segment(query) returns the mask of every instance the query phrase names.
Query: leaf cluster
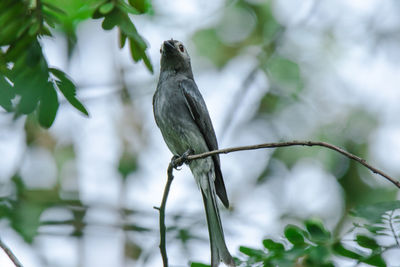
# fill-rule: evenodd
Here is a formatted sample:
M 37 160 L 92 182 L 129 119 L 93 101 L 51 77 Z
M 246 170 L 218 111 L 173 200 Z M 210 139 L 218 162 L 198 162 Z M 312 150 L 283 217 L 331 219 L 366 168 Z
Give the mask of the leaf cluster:
M 245 267 L 256 266 L 270 267 L 275 266 L 283 267 L 300 266 L 308 266 L 312 267 L 323 266 L 337 266 L 337 261 L 339 258 L 354 261 L 355 264 L 364 263 L 369 265 L 382 267 L 388 265 L 382 254 L 390 249 L 396 249 L 400 250 L 399 239 L 400 241 L 400 215 L 395 215 L 400 209 L 400 201 L 392 201 L 358 207 L 351 212 L 352 215 L 367 222 L 363 224 L 357 224 L 348 232 L 353 235 L 351 241 L 346 237 L 335 237 L 333 233 L 326 229 L 322 222 L 317 219 L 310 219 L 305 221 L 302 227 L 290 224 L 285 227 L 282 240 L 278 241 L 271 239 L 264 239 L 262 248 L 254 248 L 245 246 L 241 246 L 239 250 L 243 255 L 239 258 L 235 258 L 237 266 Z M 382 245 L 378 242 L 382 236 L 391 237 L 393 241 L 391 245 Z M 201 263 L 192 263 L 190 267 L 203 267 L 209 266 Z
M 66 29 L 65 25 L 73 24 L 88 18 L 104 18 L 103 29 L 109 29 L 118 26 L 120 30 L 122 48 L 127 38 L 129 40 L 132 56 L 135 61 L 143 60 L 150 71 L 152 71 L 152 66 L 148 57 L 145 52 L 147 46 L 143 39 L 138 33 L 128 14 L 139 14 L 152 11 L 150 2 L 146 0 L 112 1 L 90 1 L 86 3 L 81 0 L 74 0 L 80 8 L 80 12 L 71 13 L 70 1 L 63 1 L 57 4 L 57 1 L 43 0 L 30 1 L 26 0 L 1 0 L 0 5 L 0 25 L 5 25 L 0 32 L 0 106 L 8 112 L 13 113 L 17 117 L 24 114 L 36 113 L 40 125 L 47 128 L 51 126 L 55 119 L 60 103 L 58 96 L 60 92 L 70 104 L 87 116 L 88 112 L 76 96 L 76 87 L 69 77 L 62 71 L 49 66 L 43 53 L 40 39 L 44 36 L 52 36 L 51 28 Z M 74 30 L 71 26 L 68 30 Z

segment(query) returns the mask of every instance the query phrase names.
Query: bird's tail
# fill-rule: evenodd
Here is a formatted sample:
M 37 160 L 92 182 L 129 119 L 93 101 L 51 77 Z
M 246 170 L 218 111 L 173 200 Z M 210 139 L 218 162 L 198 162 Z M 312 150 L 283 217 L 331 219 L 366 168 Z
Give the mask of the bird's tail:
M 219 210 L 217 205 L 215 187 L 212 177 L 212 173 L 211 171 L 206 179 L 202 179 L 202 181 L 207 181 L 200 186 L 203 198 L 206 213 L 209 232 L 211 251 L 211 267 L 217 267 L 222 260 L 227 266 L 235 267 L 234 261 L 228 250 L 224 239 L 224 235 L 219 214 Z

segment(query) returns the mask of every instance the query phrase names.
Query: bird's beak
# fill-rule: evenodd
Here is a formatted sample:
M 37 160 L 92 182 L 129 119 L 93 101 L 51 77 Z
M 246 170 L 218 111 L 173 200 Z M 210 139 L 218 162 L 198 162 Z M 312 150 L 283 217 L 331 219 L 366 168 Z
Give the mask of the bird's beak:
M 164 49 L 163 50 L 170 52 L 170 51 L 175 50 L 175 46 L 173 40 L 166 40 L 168 41 L 164 41 L 163 46 Z

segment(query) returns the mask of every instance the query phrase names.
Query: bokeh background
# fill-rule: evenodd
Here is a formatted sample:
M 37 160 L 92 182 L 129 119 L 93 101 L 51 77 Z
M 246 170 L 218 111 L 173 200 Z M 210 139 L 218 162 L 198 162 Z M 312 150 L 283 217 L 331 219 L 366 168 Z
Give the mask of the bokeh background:
M 91 19 L 71 21 L 72 29 L 61 28 L 53 32 L 55 38 L 42 38 L 43 51 L 50 65 L 64 70 L 78 86 L 78 96 L 91 114 L 88 119 L 63 100 L 54 124 L 49 130 L 41 128 L 33 115 L 14 118 L 12 114 L 0 111 L 0 236 L 27 267 L 46 266 L 58 267 L 75 266 L 162 266 L 159 253 L 158 213 L 152 206 L 159 206 L 166 179 L 166 170 L 171 156 L 153 119 L 152 100 L 159 74 L 160 44 L 167 39 L 173 38 L 184 42 L 191 56 L 195 79 L 206 101 L 221 148 L 270 142 L 297 140 L 325 141 L 339 146 L 361 157 L 395 177 L 400 177 L 400 48 L 400 4 L 397 0 L 281 1 L 252 0 L 222 1 L 180 0 L 176 1 L 152 0 L 152 13 L 132 17 L 137 29 L 147 41 L 155 73 L 150 73 L 142 63 L 133 64 L 128 48 L 118 49 L 118 30 L 104 31 L 100 22 Z M 349 228 L 348 211 L 357 205 L 399 199 L 399 193 L 394 186 L 353 161 L 327 149 L 312 147 L 292 147 L 240 152 L 221 155 L 222 168 L 231 204 L 230 210 L 220 209 L 228 246 L 233 255 L 239 255 L 238 245 L 259 246 L 263 238 L 268 237 L 279 240 L 286 223 L 298 223 L 307 218 L 319 217 L 330 230 L 339 235 Z M 201 196 L 188 168 L 184 166 L 181 171 L 176 171 L 167 206 L 167 244 L 171 266 L 187 266 L 189 261 L 209 262 L 208 235 Z M 389 252 L 386 256 L 394 266 L 400 265 L 400 256 Z M 0 266 L 13 266 L 5 254 L 0 251 Z M 340 262 L 340 266 L 354 266 L 354 263 Z

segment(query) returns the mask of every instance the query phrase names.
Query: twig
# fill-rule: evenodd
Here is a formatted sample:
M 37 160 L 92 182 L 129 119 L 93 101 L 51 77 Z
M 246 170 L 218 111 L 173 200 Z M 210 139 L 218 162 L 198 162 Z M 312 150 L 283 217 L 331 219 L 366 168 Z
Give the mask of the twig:
M 171 185 L 174 177 L 173 178 L 174 159 L 172 159 L 168 167 L 167 171 L 168 179 L 167 177 L 167 182 L 165 186 L 162 201 L 160 207 L 153 207 L 159 211 L 160 236 L 160 242 L 159 246 L 162 257 L 164 267 L 168 267 L 168 261 L 166 249 L 166 235 L 165 216 L 165 212 L 166 204 L 170 188 Z M 183 165 L 183 160 L 182 163 Z
M 350 153 L 339 147 L 325 142 L 303 141 L 292 141 L 288 142 L 268 143 L 254 145 L 234 147 L 223 149 L 215 150 L 199 154 L 190 155 L 186 155 L 177 158 L 173 158 L 170 163 L 167 170 L 168 176 L 167 183 L 165 187 L 161 205 L 159 208 L 153 207 L 159 211 L 160 219 L 159 217 L 160 229 L 160 249 L 164 265 L 164 267 L 168 267 L 168 262 L 166 250 L 165 233 L 166 235 L 165 218 L 165 211 L 166 203 L 173 177 L 173 168 L 181 165 L 186 162 L 219 154 L 225 154 L 233 152 L 269 148 L 273 148 L 293 146 L 321 146 L 336 151 L 349 158 L 358 162 L 376 174 L 378 174 L 392 183 L 397 187 L 400 188 L 400 182 L 386 174 L 382 171 L 370 165 L 362 158 Z
M 4 251 L 10 259 L 14 264 L 17 267 L 23 267 L 23 266 L 14 254 L 2 240 L 0 237 L 0 246 Z
M 368 164 L 366 160 L 348 152 L 341 148 L 331 144 L 325 142 L 303 141 L 289 141 L 291 142 L 268 143 L 255 145 L 235 147 L 224 149 L 215 150 L 199 154 L 187 156 L 186 160 L 190 161 L 193 160 L 207 157 L 218 154 L 226 154 L 232 152 L 248 150 L 252 150 L 266 148 L 272 148 L 294 146 L 318 146 L 325 147 L 338 152 L 346 156 L 347 157 L 356 161 L 363 165 L 374 173 L 379 175 L 383 177 L 392 183 L 397 187 L 400 188 L 400 182 L 382 171 Z

